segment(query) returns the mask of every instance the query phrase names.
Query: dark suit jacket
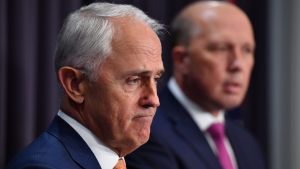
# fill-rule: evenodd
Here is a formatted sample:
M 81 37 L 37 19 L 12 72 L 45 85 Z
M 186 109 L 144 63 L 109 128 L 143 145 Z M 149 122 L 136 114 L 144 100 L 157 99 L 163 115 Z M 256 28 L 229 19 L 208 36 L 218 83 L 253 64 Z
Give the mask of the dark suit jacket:
M 221 169 L 220 163 L 210 147 L 203 133 L 192 119 L 188 113 L 175 98 L 167 88 L 161 92 L 160 98 L 161 106 L 159 107 L 153 122 L 150 138 L 148 142 L 126 157 L 128 169 Z M 265 169 L 260 151 L 254 139 L 241 127 L 227 120 L 226 119 L 225 126 L 226 132 L 233 149 L 239 169 Z
M 39 137 L 33 142 L 12 161 L 8 167 L 8 169 L 32 169 L 36 168 L 59 169 L 97 169 L 101 169 L 96 158 L 88 146 L 75 130 L 64 121 L 60 117 L 56 116 L 50 127 Z

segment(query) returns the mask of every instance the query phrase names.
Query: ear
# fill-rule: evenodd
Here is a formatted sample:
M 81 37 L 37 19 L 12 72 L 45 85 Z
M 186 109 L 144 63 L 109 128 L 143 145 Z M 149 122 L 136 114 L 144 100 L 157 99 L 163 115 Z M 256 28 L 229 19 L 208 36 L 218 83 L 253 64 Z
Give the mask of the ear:
M 189 64 L 189 60 L 188 53 L 186 47 L 182 45 L 177 45 L 179 46 L 175 46 L 172 51 L 173 63 L 175 65 L 173 65 L 177 72 L 178 71 L 187 73 L 187 72 Z
M 84 76 L 79 70 L 71 67 L 65 66 L 61 68 L 60 68 L 58 72 L 58 74 L 59 80 L 64 89 L 64 90 L 70 99 L 77 103 L 83 103 L 84 99 Z

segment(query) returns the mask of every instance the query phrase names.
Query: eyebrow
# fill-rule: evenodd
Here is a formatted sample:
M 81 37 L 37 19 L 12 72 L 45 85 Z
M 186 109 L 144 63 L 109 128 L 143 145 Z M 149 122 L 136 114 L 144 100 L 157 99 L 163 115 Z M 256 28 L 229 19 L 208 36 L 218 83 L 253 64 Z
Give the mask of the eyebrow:
M 150 71 L 145 70 L 142 70 L 138 71 L 131 71 L 126 74 L 129 75 L 136 75 L 143 76 L 152 74 L 152 72 Z M 164 74 L 165 70 L 163 69 L 161 70 L 157 73 L 157 74 L 161 76 Z

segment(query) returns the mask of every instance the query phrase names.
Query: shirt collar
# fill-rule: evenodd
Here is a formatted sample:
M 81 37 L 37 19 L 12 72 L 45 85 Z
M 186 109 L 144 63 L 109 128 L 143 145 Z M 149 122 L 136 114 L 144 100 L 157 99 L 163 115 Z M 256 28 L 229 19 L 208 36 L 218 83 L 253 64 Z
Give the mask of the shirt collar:
M 180 88 L 176 81 L 174 77 L 171 77 L 168 83 L 168 87 L 174 96 L 179 102 L 188 112 L 191 116 L 192 118 L 198 126 L 202 131 L 206 131 L 211 124 L 218 122 L 224 123 L 224 111 L 220 111 L 217 116 L 214 116 L 210 113 L 206 111 L 205 111 L 198 105 L 186 96 Z
M 60 117 L 70 125 L 83 139 L 91 150 L 95 156 L 102 169 L 111 169 L 115 166 L 118 161 L 120 157 L 112 150 L 101 142 L 92 132 L 77 121 L 71 117 L 60 110 L 59 109 L 58 116 Z

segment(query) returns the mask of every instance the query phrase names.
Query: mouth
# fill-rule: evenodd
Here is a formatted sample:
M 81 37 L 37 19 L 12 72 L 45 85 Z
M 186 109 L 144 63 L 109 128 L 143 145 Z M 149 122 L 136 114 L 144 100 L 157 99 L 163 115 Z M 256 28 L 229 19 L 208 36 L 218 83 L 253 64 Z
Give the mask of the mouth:
M 139 115 L 137 115 L 133 118 L 135 119 L 142 118 L 152 118 L 155 116 L 152 114 L 143 114 Z
M 224 86 L 224 89 L 226 93 L 233 94 L 237 94 L 241 92 L 242 88 L 242 84 L 237 82 L 226 82 Z
M 142 113 L 137 115 L 135 116 L 134 116 L 133 120 L 141 122 L 145 124 L 147 123 L 151 123 L 153 119 L 154 115 L 154 113 L 149 113 L 145 114 L 147 113 L 142 114 Z

